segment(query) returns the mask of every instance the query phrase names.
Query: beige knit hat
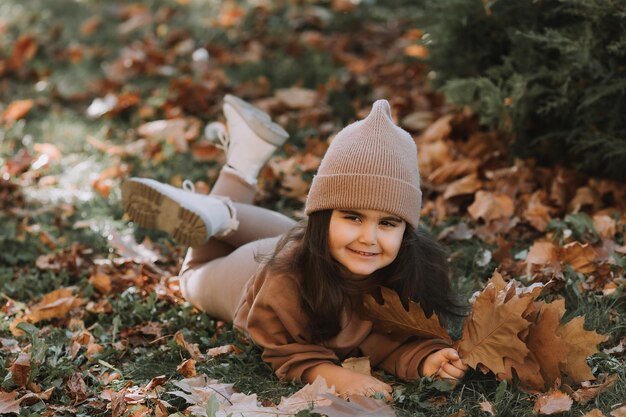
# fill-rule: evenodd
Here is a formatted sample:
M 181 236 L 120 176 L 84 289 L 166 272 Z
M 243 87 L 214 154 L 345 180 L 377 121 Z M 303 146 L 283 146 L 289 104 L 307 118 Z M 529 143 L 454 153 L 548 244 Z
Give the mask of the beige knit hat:
M 329 147 L 313 180 L 306 203 L 305 211 L 307 215 L 313 212 L 326 209 L 367 209 L 384 211 L 397 215 L 413 227 L 417 227 L 420 213 L 422 196 L 420 185 L 416 145 L 409 133 L 394 124 L 391 115 L 389 104 L 386 100 L 379 100 L 374 103 L 370 114 L 364 119 L 351 124 L 343 129 L 337 134 Z

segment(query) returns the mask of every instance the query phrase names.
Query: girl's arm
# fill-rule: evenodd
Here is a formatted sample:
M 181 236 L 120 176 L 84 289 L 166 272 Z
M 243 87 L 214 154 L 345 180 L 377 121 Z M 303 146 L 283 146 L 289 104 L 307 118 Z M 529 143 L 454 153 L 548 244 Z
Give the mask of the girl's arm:
M 377 393 L 382 393 L 387 400 L 391 400 L 391 386 L 371 376 L 364 375 L 331 363 L 322 363 L 306 370 L 303 375 L 303 379 L 308 383 L 312 383 L 318 376 L 322 376 L 326 381 L 329 387 L 334 385 L 338 394 L 343 395 L 358 395 L 371 396 Z

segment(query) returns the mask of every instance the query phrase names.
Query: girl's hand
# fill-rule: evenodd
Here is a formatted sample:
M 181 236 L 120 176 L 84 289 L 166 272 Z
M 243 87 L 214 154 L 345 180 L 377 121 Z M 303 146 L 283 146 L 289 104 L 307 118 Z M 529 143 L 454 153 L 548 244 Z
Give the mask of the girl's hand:
M 329 387 L 334 385 L 338 394 L 343 396 L 360 395 L 371 397 L 377 393 L 382 393 L 386 400 L 391 400 L 391 386 L 371 376 L 361 374 L 345 368 L 332 364 L 325 363 L 317 366 L 306 371 L 303 377 L 307 382 L 312 383 L 318 375 L 324 377 Z
M 460 380 L 464 376 L 468 366 L 462 362 L 456 350 L 452 348 L 445 348 L 431 354 L 424 359 L 418 373 L 422 376 L 437 376 L 446 379 L 450 379 L 456 381 Z

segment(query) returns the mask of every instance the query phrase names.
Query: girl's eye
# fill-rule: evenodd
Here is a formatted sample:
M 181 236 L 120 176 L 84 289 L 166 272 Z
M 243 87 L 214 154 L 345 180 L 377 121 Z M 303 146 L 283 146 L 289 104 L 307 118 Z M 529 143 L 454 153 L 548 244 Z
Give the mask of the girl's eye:
M 380 225 L 387 227 L 395 227 L 398 225 L 394 222 L 390 221 L 381 221 Z
M 354 215 L 345 215 L 344 218 L 350 220 L 354 221 L 358 221 L 361 219 L 358 216 Z

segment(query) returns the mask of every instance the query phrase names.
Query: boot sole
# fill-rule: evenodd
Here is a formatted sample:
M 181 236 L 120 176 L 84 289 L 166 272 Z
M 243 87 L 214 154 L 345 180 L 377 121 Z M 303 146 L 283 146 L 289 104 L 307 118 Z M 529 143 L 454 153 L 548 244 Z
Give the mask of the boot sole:
M 251 104 L 235 96 L 227 94 L 224 99 L 225 102 L 234 108 L 237 112 L 259 136 L 260 137 L 267 142 L 278 147 L 282 146 L 289 136 L 287 132 L 279 125 L 271 121 L 271 119 L 265 120 L 259 115 L 265 115 L 269 118 L 264 112 Z
M 143 227 L 155 229 L 166 232 L 177 242 L 187 246 L 197 246 L 207 241 L 207 231 L 203 220 L 194 212 L 183 207 L 177 202 L 146 184 L 130 180 L 126 180 L 122 186 L 122 204 L 125 211 L 133 221 Z

